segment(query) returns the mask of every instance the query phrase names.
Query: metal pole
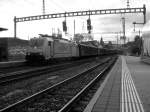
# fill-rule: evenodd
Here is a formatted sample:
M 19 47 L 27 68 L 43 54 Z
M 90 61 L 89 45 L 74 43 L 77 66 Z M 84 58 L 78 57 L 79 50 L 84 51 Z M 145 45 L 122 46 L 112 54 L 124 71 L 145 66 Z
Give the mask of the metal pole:
M 74 38 L 75 36 L 75 19 L 74 21 Z
M 45 0 L 43 0 L 43 15 L 45 15 Z
M 17 28 L 16 19 L 16 15 L 14 18 L 14 38 L 17 38 Z
M 134 28 L 134 33 L 135 31 L 135 26 L 136 22 L 133 22 Z
M 127 8 L 130 8 L 129 1 L 130 0 L 127 0 Z
M 118 32 L 117 34 L 117 49 L 118 47 Z
M 139 29 L 139 36 L 140 38 L 140 33 L 141 33 Z
M 125 31 L 125 18 L 123 16 L 122 20 L 123 30 L 123 35 L 124 45 L 125 43 L 125 38 L 126 40 Z
M 65 13 L 65 20 L 66 26 L 67 28 L 66 17 L 66 11 Z M 65 31 L 65 36 L 67 33 L 67 31 Z
M 144 20 L 144 24 L 146 24 L 146 5 L 144 3 L 143 7 L 144 11 L 143 10 Z

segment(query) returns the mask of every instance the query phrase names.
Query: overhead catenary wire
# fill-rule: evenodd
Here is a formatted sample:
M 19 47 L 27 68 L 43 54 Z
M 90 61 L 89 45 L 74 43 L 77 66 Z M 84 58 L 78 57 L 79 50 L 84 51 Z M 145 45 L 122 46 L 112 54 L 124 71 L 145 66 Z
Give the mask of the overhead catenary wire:
M 61 5 L 55 1 L 53 0 L 50 1 L 54 3 L 52 4 L 54 4 L 59 8 L 65 12 L 66 12 L 66 9 Z M 61 4 L 63 4 L 62 2 Z

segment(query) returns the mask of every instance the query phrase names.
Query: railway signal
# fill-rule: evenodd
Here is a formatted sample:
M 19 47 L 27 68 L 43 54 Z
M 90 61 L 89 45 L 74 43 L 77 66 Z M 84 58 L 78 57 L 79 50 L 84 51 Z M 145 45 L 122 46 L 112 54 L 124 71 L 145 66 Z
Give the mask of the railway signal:
M 89 34 L 91 34 L 92 27 L 91 25 L 91 21 L 90 17 L 87 21 L 87 29 Z
M 67 32 L 67 28 L 66 21 L 63 21 L 63 31 L 66 32 Z

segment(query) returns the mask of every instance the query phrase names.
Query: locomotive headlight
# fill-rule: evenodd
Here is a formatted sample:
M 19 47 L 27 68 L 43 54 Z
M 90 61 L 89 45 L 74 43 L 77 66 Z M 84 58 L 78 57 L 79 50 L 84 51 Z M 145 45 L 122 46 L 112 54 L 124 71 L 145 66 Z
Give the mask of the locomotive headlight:
M 38 54 L 43 55 L 43 53 L 41 52 Z
M 29 51 L 28 53 L 27 51 L 26 55 L 30 55 Z
M 35 49 L 37 49 L 37 46 L 32 47 Z

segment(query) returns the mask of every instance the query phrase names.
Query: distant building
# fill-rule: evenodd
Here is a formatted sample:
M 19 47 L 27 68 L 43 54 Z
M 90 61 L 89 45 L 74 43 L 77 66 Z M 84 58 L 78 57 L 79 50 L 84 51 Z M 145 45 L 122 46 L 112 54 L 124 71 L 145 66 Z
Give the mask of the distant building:
M 26 52 L 29 42 L 26 40 L 16 39 L 18 38 L 2 37 L 4 38 L 0 38 L 0 61 L 4 61 L 15 60 L 24 60 L 25 58 Z

